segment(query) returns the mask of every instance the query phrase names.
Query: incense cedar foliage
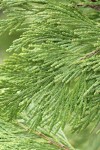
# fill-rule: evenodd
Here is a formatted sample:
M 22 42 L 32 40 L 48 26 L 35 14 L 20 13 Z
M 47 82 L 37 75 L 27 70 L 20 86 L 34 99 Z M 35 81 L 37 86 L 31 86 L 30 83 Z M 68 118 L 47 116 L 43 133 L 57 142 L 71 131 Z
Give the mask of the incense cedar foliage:
M 8 30 L 10 35 L 17 32 L 20 33 L 20 37 L 12 42 L 14 43 L 6 50 L 12 53 L 10 57 L 0 67 L 0 127 L 1 125 L 0 135 L 7 144 L 6 149 L 23 149 L 27 150 L 31 149 L 42 150 L 56 150 L 60 149 L 67 150 L 67 146 L 70 150 L 74 149 L 67 141 L 63 132 L 65 126 L 68 122 L 74 131 L 79 131 L 84 129 L 89 125 L 95 127 L 99 124 L 100 118 L 100 18 L 100 2 L 96 1 L 66 0 L 60 1 L 56 0 L 0 0 L 0 9 L 5 14 L 4 18 L 0 21 L 0 33 L 3 34 Z M 1 146 L 3 150 L 5 149 L 5 144 L 2 142 Z M 9 138 L 12 142 L 7 142 Z M 56 138 L 56 141 L 51 141 Z M 9 123 L 5 122 L 9 120 Z

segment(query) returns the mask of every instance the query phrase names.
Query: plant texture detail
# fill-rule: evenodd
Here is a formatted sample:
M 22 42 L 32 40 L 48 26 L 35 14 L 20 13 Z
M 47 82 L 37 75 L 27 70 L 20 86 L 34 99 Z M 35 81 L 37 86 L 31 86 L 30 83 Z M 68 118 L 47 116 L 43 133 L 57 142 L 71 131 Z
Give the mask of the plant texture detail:
M 0 65 L 0 142 L 1 150 L 42 150 L 75 150 L 67 140 L 64 130 L 68 123 L 71 127 L 72 131 L 76 131 L 80 132 L 89 127 L 94 131 L 99 132 L 100 114 L 100 1 L 78 0 L 24 0 L 0 0 L 0 9 L 3 15 L 2 19 L 0 19 L 0 33 L 2 37 L 7 31 L 10 35 L 19 34 L 18 38 L 14 39 L 12 45 L 7 50 L 10 54 L 9 58 L 6 59 L 3 64 Z M 7 145 L 3 144 L 6 140 Z M 9 138 L 11 142 L 8 142 Z

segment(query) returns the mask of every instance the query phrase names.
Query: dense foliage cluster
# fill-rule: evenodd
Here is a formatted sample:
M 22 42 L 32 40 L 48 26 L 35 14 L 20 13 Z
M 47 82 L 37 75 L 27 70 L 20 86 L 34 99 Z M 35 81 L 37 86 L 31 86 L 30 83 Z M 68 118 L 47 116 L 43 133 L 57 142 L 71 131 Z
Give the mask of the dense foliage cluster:
M 48 136 L 50 131 L 57 135 L 59 129 L 63 130 L 67 122 L 71 124 L 73 130 L 82 130 L 93 123 L 93 129 L 99 124 L 100 118 L 100 10 L 99 12 L 100 5 L 100 1 L 92 2 L 94 1 L 68 0 L 64 0 L 60 1 L 56 0 L 12 0 L 1 0 L 0 5 L 1 10 L 4 14 L 4 18 L 0 22 L 0 33 L 3 34 L 8 30 L 10 35 L 16 32 L 20 34 L 19 38 L 13 41 L 13 43 L 7 51 L 11 52 L 11 55 L 0 68 L 0 118 L 3 118 L 0 125 L 5 124 L 5 128 L 9 131 L 9 124 L 2 122 L 8 120 L 13 123 L 18 122 L 26 126 L 27 124 L 29 131 L 38 130 L 45 127 L 48 131 Z M 48 146 L 42 141 L 44 145 L 40 144 L 40 149 L 34 141 L 33 135 L 26 133 L 26 136 L 23 140 L 23 133 L 16 136 L 16 132 L 13 132 L 13 125 L 10 135 L 6 138 L 13 138 L 13 145 L 17 137 L 20 149 L 30 149 L 35 143 L 35 149 L 38 150 L 42 149 L 49 150 L 56 150 L 56 147 Z M 25 142 L 30 144 L 23 148 L 21 144 Z M 63 145 L 62 149 L 67 150 Z M 0 134 L 2 134 L 2 130 L 0 128 Z M 70 147 L 68 142 L 66 146 Z M 56 146 L 58 144 L 52 143 Z M 17 132 L 23 132 L 22 130 Z

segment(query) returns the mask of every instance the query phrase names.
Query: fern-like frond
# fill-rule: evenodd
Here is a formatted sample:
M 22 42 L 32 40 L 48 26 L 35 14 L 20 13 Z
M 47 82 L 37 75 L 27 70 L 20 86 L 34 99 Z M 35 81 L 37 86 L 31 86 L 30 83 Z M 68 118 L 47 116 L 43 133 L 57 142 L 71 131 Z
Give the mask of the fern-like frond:
M 66 121 L 70 122 L 73 127 L 82 129 L 89 125 L 92 121 L 96 125 L 100 120 L 100 51 L 100 23 L 96 21 L 85 15 L 78 7 L 76 2 L 71 0 L 67 1 L 58 1 L 46 0 L 48 1 L 40 0 L 28 0 L 30 1 L 23 0 L 15 1 L 1 0 L 1 6 L 2 10 L 4 9 L 7 14 L 7 19 L 3 19 L 1 22 L 0 31 L 4 29 L 10 31 L 10 33 L 16 32 L 18 31 L 22 32 L 20 38 L 14 41 L 12 46 L 10 47 L 8 51 L 13 51 L 13 54 L 5 63 L 0 69 L 0 115 L 5 116 L 10 119 L 14 119 L 19 116 L 21 112 L 26 111 L 29 118 L 29 122 L 31 126 L 35 129 L 39 126 L 49 126 L 50 131 L 56 124 L 57 128 L 64 128 L 66 124 Z
M 30 150 L 28 149 L 37 150 L 71 150 L 75 150 L 68 141 L 65 135 L 62 130 L 59 130 L 55 137 L 53 130 L 51 134 L 47 129 L 43 130 L 44 129 L 38 129 L 38 131 L 35 130 L 35 131 L 27 127 L 24 120 L 22 121 L 25 123 L 21 123 L 21 121 L 13 122 L 14 123 L 9 123 L 5 121 L 2 119 L 0 119 L 0 149 L 3 150 L 8 150 L 12 149 L 13 150 L 17 149 L 20 150 Z

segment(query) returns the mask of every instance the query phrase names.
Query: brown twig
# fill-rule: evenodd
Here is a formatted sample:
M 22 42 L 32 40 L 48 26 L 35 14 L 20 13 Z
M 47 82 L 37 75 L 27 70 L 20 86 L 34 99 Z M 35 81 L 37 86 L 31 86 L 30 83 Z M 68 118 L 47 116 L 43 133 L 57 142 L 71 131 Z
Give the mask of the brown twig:
M 52 144 L 57 147 L 63 150 L 68 150 L 68 148 L 66 148 L 66 146 L 57 142 L 52 139 L 48 137 L 44 134 L 40 132 L 35 132 L 35 134 L 41 137 L 47 141 L 48 141 L 48 143 L 52 145 Z
M 85 7 L 83 8 L 89 7 L 98 11 L 100 11 L 100 5 L 96 5 L 88 4 L 89 5 L 81 4 L 76 5 L 79 7 Z M 97 2 L 95 0 L 91 0 L 93 2 Z
M 96 50 L 94 51 L 93 51 L 89 53 L 88 53 L 83 57 L 79 59 L 82 60 L 92 57 L 92 56 L 97 54 L 100 53 L 100 50 Z
M 79 6 L 85 7 L 83 8 L 89 7 L 98 11 L 100 11 L 100 5 L 85 5 L 79 4 L 76 6 L 81 7 Z
M 38 131 L 35 131 L 31 130 L 33 134 L 34 134 L 46 140 L 48 143 L 49 144 L 53 145 L 59 148 L 60 149 L 65 150 L 69 150 L 66 146 L 62 144 L 55 141 L 44 134 Z M 19 122 L 17 122 L 17 126 L 18 124 L 19 126 L 27 131 L 30 131 L 30 129 L 26 126 L 23 124 Z

